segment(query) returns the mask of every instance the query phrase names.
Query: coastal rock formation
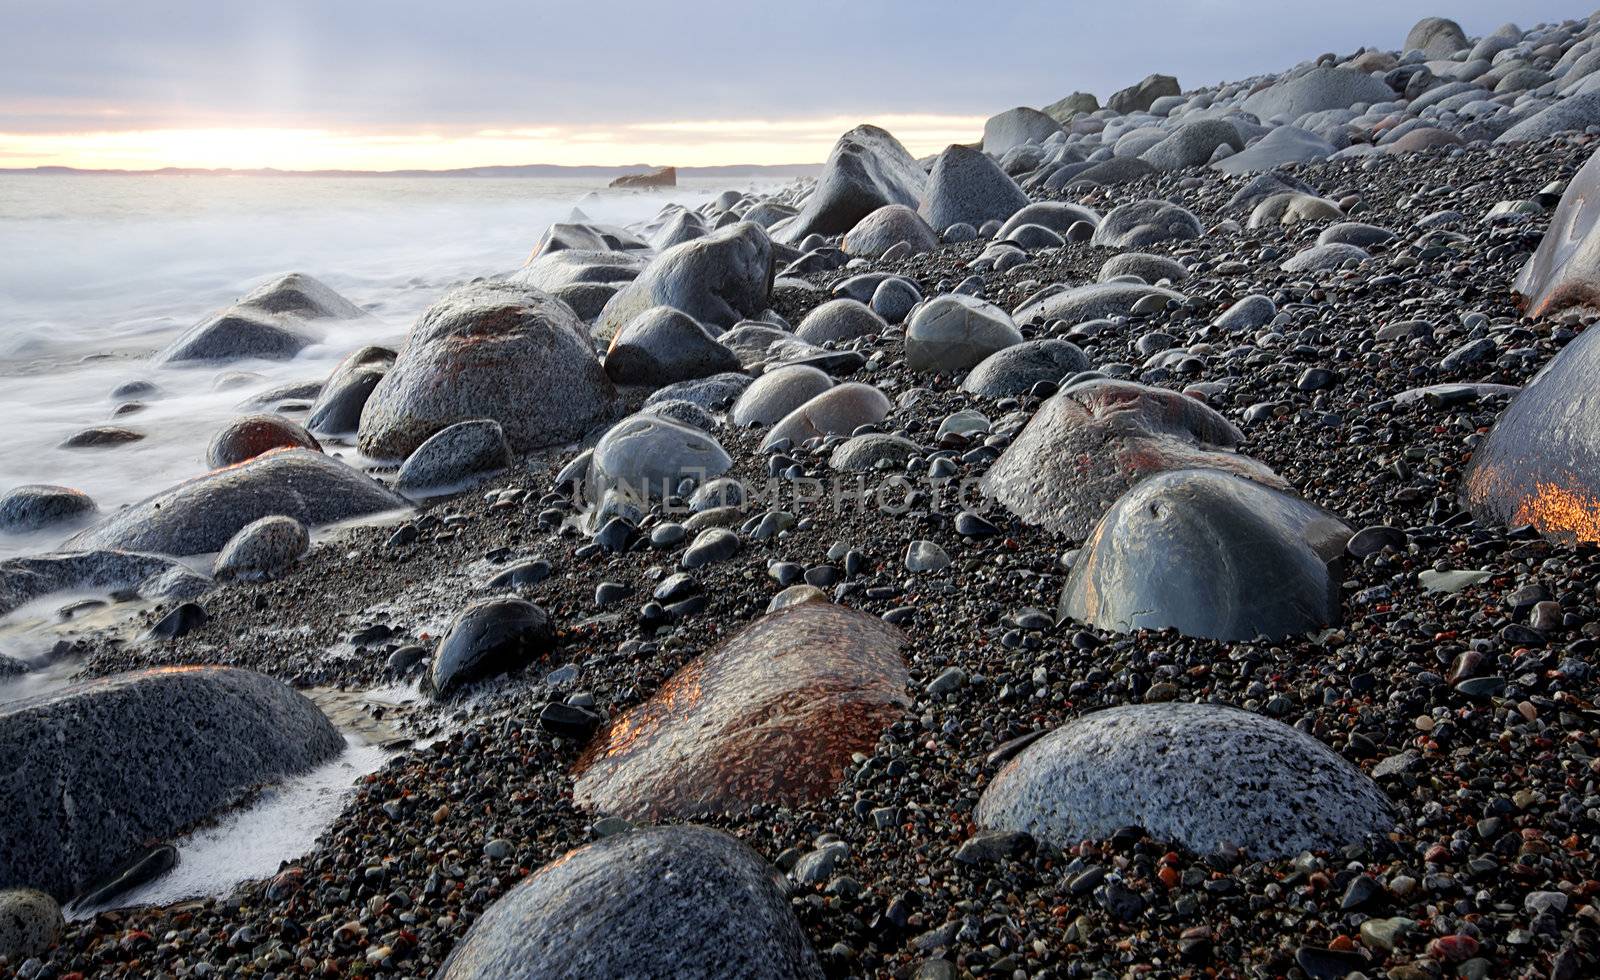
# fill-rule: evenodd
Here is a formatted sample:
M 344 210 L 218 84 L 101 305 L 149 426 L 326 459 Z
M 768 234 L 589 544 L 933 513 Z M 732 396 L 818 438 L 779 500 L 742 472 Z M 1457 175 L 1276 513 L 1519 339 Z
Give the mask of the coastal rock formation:
M 649 308 L 664 305 L 682 311 L 708 327 L 731 327 L 742 319 L 760 314 L 769 303 L 774 275 L 772 243 L 762 226 L 749 222 L 739 222 L 663 251 L 634 281 L 622 287 L 604 307 L 596 324 L 596 336 L 609 338 Z
M 766 615 L 681 670 L 647 702 L 619 717 L 595 740 L 578 764 L 574 798 L 579 805 L 606 814 L 655 820 L 747 811 L 751 806 L 800 804 L 834 791 L 854 752 L 869 751 L 883 729 L 904 712 L 906 671 L 900 653 L 901 632 L 877 618 L 826 602 L 813 600 Z
M 359 428 L 361 413 L 377 384 L 392 366 L 397 356 L 395 352 L 383 347 L 365 346 L 346 356 L 334 370 L 322 386 L 309 410 L 305 426 L 310 432 L 331 436 L 353 436 Z
M 191 598 L 210 586 L 206 579 L 193 573 L 183 564 L 165 556 L 114 550 L 77 550 L 75 551 L 21 556 L 0 561 L 0 615 L 5 615 L 28 603 L 56 593 L 115 592 L 132 591 L 144 599 Z
M 645 189 L 667 188 L 677 186 L 677 169 L 669 166 L 641 173 L 622 175 L 612 180 L 608 186 L 614 188 Z
M 367 314 L 321 282 L 305 274 L 291 273 L 257 287 L 230 307 L 213 314 L 191 327 L 155 356 L 157 363 L 251 359 L 288 360 L 319 338 L 317 321 L 361 319 Z
M 122 864 L 149 840 L 162 840 L 233 803 L 250 788 L 306 770 L 340 753 L 345 741 L 315 706 L 280 681 L 247 671 L 223 668 L 166 668 L 80 682 L 53 693 L 0 705 L 0 746 L 11 765 L 11 782 L 3 802 L 5 834 L 0 834 L 0 887 L 19 885 L 37 888 L 63 901 Z M 199 721 L 206 725 L 203 751 L 193 743 Z
M 1330 851 L 1389 830 L 1395 824 L 1389 802 L 1369 778 L 1314 738 L 1279 722 L 1233 708 L 1206 704 L 1175 703 L 1125 706 L 1098 711 L 1068 723 L 1027 748 L 994 779 L 979 801 L 974 817 L 982 829 L 1023 831 L 1059 847 L 1107 836 L 1124 827 L 1139 826 L 1156 838 L 1204 855 L 1228 846 L 1244 848 L 1253 859 L 1289 858 L 1305 850 Z
M 927 176 L 903 145 L 884 129 L 870 125 L 860 125 L 841 136 L 830 153 L 821 176 L 797 216 L 773 227 L 775 240 L 793 246 L 812 234 L 837 235 L 846 233 L 862 219 L 882 206 L 896 204 L 914 207 L 922 197 Z

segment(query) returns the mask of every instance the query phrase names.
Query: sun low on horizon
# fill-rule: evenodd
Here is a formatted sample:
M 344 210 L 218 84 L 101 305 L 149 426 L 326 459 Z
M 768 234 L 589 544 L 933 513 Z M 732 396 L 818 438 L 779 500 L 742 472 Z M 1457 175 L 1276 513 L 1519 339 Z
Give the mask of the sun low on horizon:
M 813 164 L 822 162 L 839 134 L 866 121 L 891 129 L 914 155 L 932 154 L 949 144 L 976 140 L 982 132 L 983 116 L 888 113 L 797 119 L 668 120 L 607 126 L 513 125 L 462 130 L 420 128 L 406 131 L 369 131 L 275 125 L 237 126 L 178 125 L 144 129 L 93 129 L 59 132 L 0 132 L 0 168 L 65 167 L 88 170 L 148 170 L 165 168 L 395 171 L 435 170 L 514 165 L 617 166 L 645 163 L 686 167 Z

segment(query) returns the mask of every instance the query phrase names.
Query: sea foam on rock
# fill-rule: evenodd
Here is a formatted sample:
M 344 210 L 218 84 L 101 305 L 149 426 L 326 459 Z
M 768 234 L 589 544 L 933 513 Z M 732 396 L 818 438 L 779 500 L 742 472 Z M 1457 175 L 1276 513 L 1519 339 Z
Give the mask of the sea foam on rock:
M 163 840 L 231 804 L 251 788 L 304 771 L 340 753 L 345 741 L 315 705 L 280 681 L 244 670 L 209 667 L 157 669 L 80 682 L 52 693 L 0 706 L 0 748 L 10 767 L 9 788 L 3 799 L 3 832 L 0 836 L 0 886 L 27 885 L 64 900 L 121 865 L 149 840 Z
M 1212 704 L 1166 703 L 1114 707 L 1077 718 L 1028 747 L 997 775 L 980 799 L 974 815 L 980 829 L 1022 831 L 1059 847 L 1108 836 L 1127 826 L 1141 827 L 1153 837 L 1205 855 L 1227 847 L 1243 847 L 1253 859 L 1289 858 L 1307 850 L 1330 851 L 1391 830 L 1395 822 L 1389 801 L 1368 777 L 1316 739 L 1285 724 L 1233 708 Z
M 698 980 L 738 977 L 753 980 L 820 980 L 823 974 L 805 933 L 790 908 L 780 874 L 739 840 L 723 832 L 694 825 L 628 830 L 565 854 L 540 869 L 487 909 L 447 958 L 434 980 L 500 980 L 511 977 L 670 977 Z

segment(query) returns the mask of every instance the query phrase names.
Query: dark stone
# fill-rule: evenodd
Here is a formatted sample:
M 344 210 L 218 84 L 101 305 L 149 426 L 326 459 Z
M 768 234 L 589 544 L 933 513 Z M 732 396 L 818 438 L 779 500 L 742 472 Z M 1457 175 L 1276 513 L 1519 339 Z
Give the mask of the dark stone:
M 303 274 L 292 273 L 266 283 L 249 293 L 231 307 L 211 315 L 188 330 L 155 356 L 156 363 L 248 359 L 289 360 L 319 337 L 314 321 L 331 319 L 350 320 L 366 317 L 364 312 L 321 282 Z
M 208 617 L 204 609 L 195 602 L 185 602 L 175 608 L 154 625 L 149 632 L 149 636 L 158 638 L 173 639 L 181 638 L 189 633 L 206 625 Z
M 81 521 L 97 511 L 95 503 L 87 494 L 72 488 L 47 485 L 25 485 L 14 488 L 0 497 L 0 534 L 14 534 L 35 531 L 49 527 Z
M 774 227 L 774 239 L 792 246 L 812 234 L 843 235 L 874 210 L 893 203 L 915 208 L 923 196 L 927 176 L 907 150 L 888 132 L 873 125 L 861 125 L 844 134 L 835 144 L 814 189 L 798 215 Z
M 436 697 L 449 695 L 462 686 L 477 680 L 514 670 L 550 653 L 555 645 L 555 631 L 547 614 L 538 606 L 520 599 L 497 598 L 480 601 L 464 609 L 438 644 L 429 677 L 429 688 Z
M 213 438 L 207 449 L 206 464 L 213 469 L 228 467 L 253 459 L 275 449 L 296 448 L 322 452 L 321 444 L 297 423 L 277 415 L 255 414 L 240 417 L 228 423 Z

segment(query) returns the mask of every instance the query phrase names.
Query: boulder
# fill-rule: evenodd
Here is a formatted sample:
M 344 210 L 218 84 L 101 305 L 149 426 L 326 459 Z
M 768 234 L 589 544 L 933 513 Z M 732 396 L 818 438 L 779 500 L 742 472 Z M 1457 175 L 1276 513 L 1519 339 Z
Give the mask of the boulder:
M 75 550 L 111 549 L 183 556 L 219 551 L 242 527 L 265 516 L 290 516 L 311 528 L 353 518 L 407 507 L 407 502 L 358 470 L 323 454 L 301 449 L 276 450 L 242 464 L 199 476 L 116 512 L 68 540 L 65 547 Z
M 939 245 L 938 235 L 913 208 L 905 205 L 891 204 L 877 209 L 863 218 L 844 235 L 842 250 L 852 256 L 873 259 L 877 259 L 890 249 L 901 244 L 907 245 L 913 255 L 931 251 Z
M 1342 243 L 1366 249 L 1392 240 L 1396 237 L 1395 233 L 1385 228 L 1359 222 L 1339 222 L 1328 227 L 1321 232 L 1316 240 L 1318 244 Z
M 548 655 L 555 648 L 556 634 L 549 617 L 541 607 L 517 598 L 492 598 L 473 603 L 461 612 L 438 643 L 427 680 L 428 691 L 436 698 L 449 696 L 467 684 L 516 669 Z
M 1063 125 L 1071 122 L 1076 116 L 1090 114 L 1098 111 L 1100 107 L 1097 97 L 1091 93 L 1075 92 L 1045 107 L 1041 111 Z
M 1175 77 L 1161 74 L 1151 74 L 1138 83 L 1116 92 L 1107 101 L 1107 107 L 1124 115 L 1149 110 L 1157 98 L 1181 95 L 1181 89 Z
M 753 222 L 738 222 L 663 251 L 634 281 L 621 288 L 603 309 L 595 326 L 596 336 L 606 340 L 652 307 L 667 306 L 681 311 L 707 327 L 725 328 L 763 311 L 769 304 L 775 272 L 772 244 L 765 229 Z
M 1237 153 L 1245 146 L 1236 126 L 1224 119 L 1202 119 L 1185 123 L 1138 156 L 1160 170 L 1174 170 L 1205 165 L 1211 160 L 1219 147 L 1226 146 Z
M 948 373 L 969 370 L 997 351 L 1022 342 L 1023 338 L 1015 323 L 1003 310 L 975 297 L 959 293 L 949 293 L 929 301 L 913 312 L 908 324 L 905 342 L 905 363 L 910 371 Z
M 683 819 L 706 815 L 746 812 L 756 806 L 797 806 L 814 802 L 835 792 L 855 752 L 871 752 L 883 730 L 902 716 L 909 702 L 904 690 L 908 674 L 899 650 L 905 640 L 898 630 L 876 617 L 830 603 L 809 602 L 765 615 L 677 672 L 651 699 L 619 716 L 590 745 L 576 767 L 574 801 L 586 810 L 633 819 Z
M 888 398 L 874 386 L 861 383 L 848 383 L 834 387 L 815 396 L 793 410 L 772 427 L 762 444 L 763 452 L 785 440 L 797 446 L 815 437 L 839 434 L 848 434 L 863 425 L 876 424 L 887 416 L 891 406 Z
M 609 225 L 581 222 L 566 223 L 552 223 L 535 246 L 529 257 L 530 262 L 542 256 L 565 250 L 575 250 L 591 252 L 642 250 L 649 249 L 651 245 L 627 229 Z
M 1002 769 L 980 798 L 973 818 L 981 829 L 1023 831 L 1058 848 L 1110 836 L 1124 827 L 1139 826 L 1155 837 L 1204 856 L 1227 847 L 1245 848 L 1251 860 L 1287 859 L 1307 850 L 1329 852 L 1394 828 L 1391 804 L 1368 777 L 1316 739 L 1290 726 L 1235 708 L 1209 704 L 1165 703 L 1114 707 L 1079 717 L 1030 745 Z
M 831 300 L 816 307 L 804 318 L 796 329 L 795 335 L 802 340 L 819 346 L 829 342 L 842 344 L 863 337 L 876 337 L 888 327 L 884 320 L 863 303 L 848 297 Z
M 1279 266 L 1282 271 L 1293 273 L 1317 272 L 1336 269 L 1351 261 L 1365 262 L 1371 256 L 1365 250 L 1353 245 L 1338 243 L 1330 243 L 1310 246 L 1292 256 Z
M 512 284 L 557 295 L 564 289 L 582 285 L 607 285 L 617 288 L 635 279 L 654 258 L 644 250 L 614 251 L 610 250 L 562 249 L 538 255 L 506 280 Z
M 870 213 L 887 204 L 898 204 L 914 207 L 922 197 L 927 175 L 907 150 L 888 132 L 873 125 L 861 125 L 844 134 L 835 144 L 814 189 L 798 214 L 775 233 L 778 241 L 792 245 L 815 233 L 827 236 L 844 234 Z
M 305 525 L 289 516 L 267 516 L 246 525 L 224 545 L 213 564 L 213 577 L 220 581 L 259 581 L 277 577 L 291 567 L 310 547 L 309 533 Z
M 0 799 L 0 887 L 25 884 L 64 901 L 121 866 L 152 840 L 164 840 L 227 807 L 256 787 L 309 769 L 341 753 L 345 740 L 314 705 L 282 682 L 250 671 L 215 667 L 169 667 L 74 683 L 55 692 L 0 705 L 0 750 L 8 761 L 8 790 Z
M 986 474 L 981 488 L 1029 524 L 1040 524 L 1075 539 L 1086 538 L 1109 506 L 1146 476 L 1171 470 L 1204 467 L 1248 477 L 1270 486 L 1286 488 L 1286 484 L 1263 464 L 1232 451 L 1244 438 L 1233 424 L 1201 401 L 1172 391 L 1129 382 L 1097 379 L 1070 386 L 1046 401 Z
M 1073 343 L 1058 339 L 1040 339 L 1016 344 L 991 354 L 969 372 L 961 385 L 962 390 L 983 397 L 995 399 L 1022 396 L 1040 382 L 1057 383 L 1091 367 L 1088 356 Z
M 281 416 L 266 414 L 253 414 L 233 419 L 214 436 L 207 449 L 206 464 L 213 469 L 234 466 L 276 449 L 305 449 L 321 453 L 322 448 L 319 442 L 297 423 Z
M 999 240 L 1007 239 L 1016 229 L 1025 225 L 1037 225 L 1045 227 L 1064 237 L 1076 223 L 1085 222 L 1092 226 L 1100 222 L 1101 216 L 1091 208 L 1065 202 L 1050 201 L 1029 204 L 1014 213 L 1001 227 L 995 237 Z
M 1495 143 L 1508 143 L 1538 141 L 1563 132 L 1584 130 L 1591 126 L 1600 125 L 1600 92 L 1590 92 L 1555 101 L 1547 107 L 1508 128 L 1496 138 Z
M 1017 146 L 1042 143 L 1051 136 L 1062 132 L 1060 123 L 1049 115 L 1029 107 L 1016 107 L 989 118 L 984 125 L 982 144 L 982 152 L 999 158 Z
M 607 837 L 559 857 L 516 886 L 484 912 L 450 954 L 434 980 L 502 980 L 514 977 L 674 977 L 697 980 L 739 977 L 754 980 L 821 980 L 823 974 L 805 933 L 792 912 L 780 874 L 737 839 L 719 831 L 695 826 L 674 826 L 631 831 Z
M 608 498 L 640 507 L 673 494 L 680 482 L 687 478 L 702 483 L 729 470 L 732 460 L 717 441 L 706 433 L 652 414 L 642 413 L 627 417 L 608 430 L 594 448 L 587 475 L 587 500 L 593 505 L 606 505 Z
M 1245 174 L 1271 171 L 1288 164 L 1323 160 L 1335 153 L 1335 147 L 1325 139 L 1307 130 L 1291 126 L 1279 126 L 1241 151 L 1212 164 L 1212 168 L 1229 174 Z
M 376 459 L 404 458 L 435 433 L 462 420 L 492 419 L 500 423 L 512 448 L 520 453 L 577 440 L 615 409 L 617 394 L 593 353 L 582 324 L 566 305 L 537 290 L 509 282 L 480 282 L 453 290 L 426 311 L 408 336 L 392 368 L 378 384 L 363 409 L 359 431 L 360 451 Z
M 1600 152 L 1595 152 L 1568 183 L 1535 252 L 1523 266 L 1512 287 L 1522 299 L 1525 311 L 1530 316 L 1546 316 L 1573 308 L 1600 309 L 1600 214 Z
M 77 551 L 21 556 L 0 561 L 0 617 L 26 604 L 55 593 L 134 593 L 147 600 L 170 598 L 192 598 L 210 586 L 208 580 L 190 571 L 186 565 L 164 556 L 111 550 L 81 550 Z
M 920 451 L 920 447 L 915 443 L 903 437 L 885 433 L 869 433 L 850 438 L 836 447 L 830 457 L 829 464 L 833 470 L 845 472 L 861 472 L 878 470 L 886 467 L 901 471 L 908 459 Z
M 1247 227 L 1253 229 L 1315 221 L 1336 220 L 1344 217 L 1344 213 L 1335 202 L 1310 194 L 1298 192 L 1285 192 L 1270 195 L 1261 200 L 1253 209 L 1247 221 Z
M 1408 33 L 1402 51 L 1420 50 L 1430 58 L 1447 59 L 1470 46 L 1461 27 L 1452 20 L 1440 17 L 1426 17 L 1417 22 Z
M 347 436 L 355 434 L 359 427 L 361 413 L 377 384 L 392 366 L 397 355 L 394 351 L 378 346 L 365 346 L 351 353 L 337 366 L 320 389 L 308 413 L 306 427 L 311 432 L 334 436 Z
M 1036 324 L 1059 318 L 1071 324 L 1113 316 L 1127 316 L 1137 303 L 1153 295 L 1170 302 L 1184 303 L 1187 298 L 1181 293 L 1158 286 L 1127 282 L 1108 282 L 1091 284 L 1048 294 L 1026 302 L 1013 313 L 1014 319 L 1023 324 Z
M 1097 226 L 1091 241 L 1093 245 L 1122 249 L 1136 249 L 1171 240 L 1187 240 L 1199 238 L 1203 230 L 1198 218 L 1184 208 L 1166 201 L 1154 199 L 1146 199 L 1120 205 L 1110 211 Z
M 732 408 L 730 416 L 734 424 L 743 428 L 771 426 L 808 401 L 833 387 L 833 381 L 826 373 L 813 367 L 801 365 L 791 365 L 769 371 L 746 388 Z
M 615 334 L 606 355 L 604 366 L 607 375 L 618 384 L 659 386 L 739 370 L 741 365 L 735 353 L 717 341 L 690 315 L 670 306 L 655 306 L 641 312 Z
M 1229 641 L 1283 638 L 1338 624 L 1340 616 L 1339 581 L 1334 568 L 1352 531 L 1328 512 L 1261 483 L 1212 468 L 1162 472 L 1137 484 L 1103 516 L 1088 539 L 1062 593 L 1059 616 L 1117 631 L 1173 628 L 1186 635 Z
M 0 534 L 20 534 L 81 521 L 98 511 L 97 506 L 87 494 L 72 488 L 48 485 L 23 485 L 12 489 L 0 497 Z
M 317 321 L 366 318 L 365 312 L 316 279 L 294 272 L 270 281 L 251 291 L 230 307 L 210 315 L 179 336 L 155 356 L 156 363 L 235 360 L 249 358 L 286 361 L 320 338 Z
M 754 382 L 751 377 L 743 373 L 727 372 L 706 377 L 688 380 L 665 386 L 650 395 L 644 402 L 644 407 L 649 407 L 664 401 L 681 401 L 693 404 L 709 412 L 720 412 L 733 403 Z
M 396 476 L 395 489 L 411 498 L 459 491 L 475 485 L 512 465 L 513 455 L 500 424 L 492 420 L 481 419 L 460 422 L 447 427 L 432 435 L 407 457 Z
M 1345 68 L 1319 66 L 1270 86 L 1247 97 L 1240 107 L 1264 121 L 1281 117 L 1291 123 L 1307 114 L 1393 100 L 1396 93 L 1375 76 Z
M 1482 522 L 1507 526 L 1532 526 L 1548 539 L 1568 545 L 1600 542 L 1600 392 L 1593 381 L 1600 373 L 1600 332 L 1592 329 L 1580 333 L 1518 394 L 1472 455 L 1464 483 L 1463 500 Z M 1546 237 L 1547 243 L 1564 229 L 1559 211 Z
M 1182 263 L 1169 257 L 1137 252 L 1131 252 L 1111 257 L 1103 264 L 1097 277 L 1099 281 L 1104 282 L 1123 276 L 1132 275 L 1152 284 L 1165 280 L 1179 282 L 1188 277 L 1188 270 Z
M 927 182 L 927 191 L 917 211 L 932 228 L 943 229 L 962 222 L 978 228 L 989 220 L 1004 222 L 1030 203 L 1028 196 L 996 163 L 982 152 L 963 145 L 949 145 L 935 160 Z

